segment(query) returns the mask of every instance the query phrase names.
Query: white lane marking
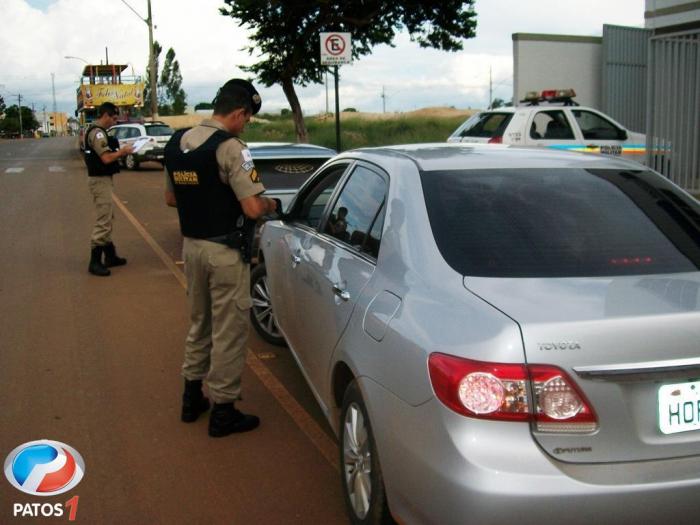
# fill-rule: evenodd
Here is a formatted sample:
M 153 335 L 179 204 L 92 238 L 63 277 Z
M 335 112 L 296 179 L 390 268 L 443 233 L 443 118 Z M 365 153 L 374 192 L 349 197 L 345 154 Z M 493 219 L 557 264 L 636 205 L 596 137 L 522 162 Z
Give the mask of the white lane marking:
M 25 168 L 23 167 L 14 167 L 10 168 L 5 169 L 5 173 L 19 173 L 23 172 Z
M 288 414 L 299 428 L 334 469 L 340 471 L 340 466 L 338 460 L 337 445 L 323 430 L 320 425 L 316 422 L 254 353 L 248 347 L 246 362 L 248 366 Z M 175 277 L 184 289 L 188 288 L 186 278 L 183 272 L 145 229 L 117 196 L 114 192 L 112 196 L 114 202 L 144 239 Z
M 65 169 L 61 166 L 51 166 L 48 168 L 49 172 L 65 172 Z

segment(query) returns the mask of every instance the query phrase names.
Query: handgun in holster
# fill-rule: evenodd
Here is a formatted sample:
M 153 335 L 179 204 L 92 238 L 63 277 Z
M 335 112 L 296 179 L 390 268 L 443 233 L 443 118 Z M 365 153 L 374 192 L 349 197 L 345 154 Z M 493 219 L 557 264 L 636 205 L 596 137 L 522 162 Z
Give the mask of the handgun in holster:
M 256 221 L 246 218 L 241 226 L 233 232 L 226 234 L 223 243 L 231 248 L 240 251 L 241 259 L 246 263 L 250 263 L 251 257 L 252 244 L 254 236 Z

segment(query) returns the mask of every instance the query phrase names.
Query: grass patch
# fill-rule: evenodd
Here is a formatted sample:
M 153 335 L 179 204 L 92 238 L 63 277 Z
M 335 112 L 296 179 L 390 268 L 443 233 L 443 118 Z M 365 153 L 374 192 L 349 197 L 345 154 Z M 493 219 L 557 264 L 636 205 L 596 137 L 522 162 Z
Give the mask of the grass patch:
M 399 115 L 392 116 L 379 116 L 363 118 L 362 116 L 341 118 L 341 150 L 365 147 L 414 143 L 445 142 L 447 137 L 468 117 L 464 115 L 452 116 Z M 290 117 L 274 116 L 262 114 L 259 120 L 248 124 L 242 138 L 248 142 L 268 141 L 297 142 L 293 122 Z M 305 121 L 309 134 L 309 142 L 315 144 L 332 148 L 336 148 L 335 120 L 333 116 L 307 117 Z

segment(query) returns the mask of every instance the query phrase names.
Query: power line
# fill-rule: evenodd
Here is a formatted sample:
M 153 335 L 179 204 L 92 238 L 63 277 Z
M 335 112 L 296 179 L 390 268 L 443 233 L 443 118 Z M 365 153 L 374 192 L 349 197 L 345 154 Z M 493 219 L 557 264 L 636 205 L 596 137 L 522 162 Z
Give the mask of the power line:
M 144 18 L 131 6 L 124 0 L 121 0 L 122 2 L 123 3 L 143 21 L 147 23 L 149 22 Z

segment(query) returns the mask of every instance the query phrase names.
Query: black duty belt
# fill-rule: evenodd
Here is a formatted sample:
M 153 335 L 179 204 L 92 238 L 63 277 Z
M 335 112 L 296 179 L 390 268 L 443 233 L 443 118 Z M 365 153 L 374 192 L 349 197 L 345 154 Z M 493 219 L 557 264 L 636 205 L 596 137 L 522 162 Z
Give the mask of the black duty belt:
M 237 230 L 236 231 L 223 235 L 206 238 L 204 240 L 225 245 L 228 247 L 239 251 L 244 262 L 250 262 L 250 245 L 246 234 L 243 231 Z

